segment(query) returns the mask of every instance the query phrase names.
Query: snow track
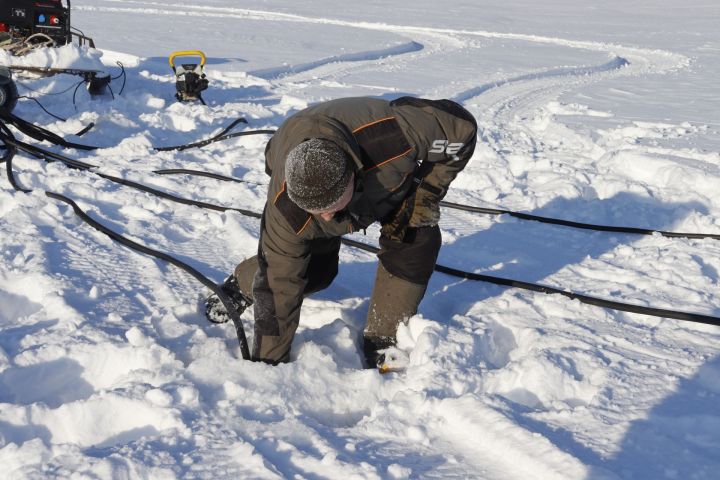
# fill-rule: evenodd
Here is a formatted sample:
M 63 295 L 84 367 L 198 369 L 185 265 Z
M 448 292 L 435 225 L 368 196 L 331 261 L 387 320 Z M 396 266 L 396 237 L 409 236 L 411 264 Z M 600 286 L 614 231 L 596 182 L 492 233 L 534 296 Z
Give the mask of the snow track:
M 233 330 L 226 325 L 208 325 L 202 314 L 203 291 L 194 279 L 179 270 L 128 250 L 79 222 L 68 207 L 47 200 L 41 189 L 69 195 L 99 221 L 149 247 L 176 255 L 219 283 L 240 260 L 256 252 L 259 222 L 232 212 L 221 213 L 173 203 L 61 166 L 21 156 L 13 163 L 20 184 L 37 190 L 29 195 L 15 193 L 3 182 L 0 194 L 0 461 L 11 478 L 65 477 L 136 478 L 713 478 L 718 468 L 718 328 L 597 309 L 574 301 L 434 275 L 419 314 L 398 332 L 400 347 L 411 351 L 408 372 L 384 377 L 361 368 L 360 341 L 376 262 L 368 253 L 342 248 L 340 274 L 331 287 L 305 301 L 291 364 L 273 367 L 240 361 Z M 651 77 L 677 83 L 692 75 L 690 53 L 638 37 L 603 37 L 580 31 L 559 36 L 491 31 L 480 21 L 431 20 L 419 14 L 404 23 L 370 21 L 360 14 L 312 16 L 294 4 L 283 13 L 220 0 L 201 5 L 163 1 L 94 0 L 73 7 L 79 20 L 105 22 L 109 32 L 123 31 L 122 53 L 106 51 L 101 58 L 70 47 L 24 60 L 89 66 L 124 61 L 128 71 L 128 93 L 112 102 L 79 99 L 79 115 L 60 97 L 42 97 L 51 110 L 74 118 L 66 124 L 48 122 L 31 102 L 21 101 L 16 113 L 67 136 L 92 120 L 97 125 L 85 141 L 112 147 L 92 152 L 69 152 L 109 173 L 187 198 L 261 211 L 265 188 L 198 177 L 154 175 L 158 168 L 193 168 L 265 183 L 262 155 L 267 137 L 245 137 L 194 151 L 155 153 L 149 146 L 177 144 L 206 137 L 241 115 L 254 128 L 276 128 L 287 116 L 317 101 L 351 95 L 445 97 L 463 103 L 478 119 L 481 140 L 470 164 L 454 183 L 448 201 L 510 209 L 579 221 L 673 230 L 720 232 L 720 153 L 693 147 L 692 140 L 709 135 L 711 122 L 688 123 L 657 111 L 652 120 L 632 120 L 595 106 L 594 92 L 609 85 L 627 90 Z M 720 315 L 720 242 L 612 235 L 444 210 L 441 263 L 467 270 L 549 284 L 620 301 Z M 164 54 L 181 47 L 179 39 L 199 42 L 209 56 L 209 106 L 175 104 Z M 59 91 L 70 85 L 70 78 L 27 80 L 29 88 Z M 370 242 L 379 235 L 375 227 L 352 238 Z M 244 313 L 246 332 L 252 333 L 252 312 Z M 164 28 L 168 39 L 153 34 Z

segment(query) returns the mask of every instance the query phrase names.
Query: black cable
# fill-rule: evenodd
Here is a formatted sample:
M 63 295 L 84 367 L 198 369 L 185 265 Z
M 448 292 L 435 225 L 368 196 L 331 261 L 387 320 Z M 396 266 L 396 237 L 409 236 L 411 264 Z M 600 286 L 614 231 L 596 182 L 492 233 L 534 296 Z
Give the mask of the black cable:
M 30 91 L 36 93 L 46 96 L 50 96 L 61 95 L 69 91 L 78 85 L 74 83 L 70 86 L 63 90 L 59 92 L 43 92 L 32 88 L 19 81 L 16 81 L 17 84 Z M 84 81 L 83 79 L 78 83 L 83 83 Z
M 74 84 L 62 91 L 58 92 L 54 92 L 46 93 L 35 90 L 25 85 L 20 82 L 16 82 L 28 90 L 42 95 L 60 95 L 65 93 L 74 88 L 76 89 L 86 80 L 82 80 L 79 82 Z M 56 119 L 62 121 L 66 121 L 69 119 L 58 116 L 47 110 L 37 98 L 29 96 L 24 95 L 17 97 L 32 100 L 37 103 L 40 108 L 46 113 Z M 77 136 L 81 136 L 88 131 L 95 125 L 92 122 L 89 126 L 84 128 L 81 132 L 76 134 Z M 123 87 L 124 89 L 124 82 Z
M 119 78 L 124 75 L 125 71 L 124 66 L 120 61 L 116 61 L 116 63 L 121 69 L 121 73 L 116 76 L 112 77 L 111 76 L 111 80 L 115 80 Z
M 84 83 L 84 80 L 77 84 L 73 92 L 72 102 L 75 109 L 77 111 L 76 99 L 76 95 L 79 88 L 82 83 Z
M 176 146 L 164 147 L 154 147 L 154 150 L 159 151 L 171 151 L 175 150 L 180 151 L 191 148 L 204 146 L 227 138 L 234 138 L 229 136 L 229 132 L 241 123 L 247 124 L 248 123 L 246 119 L 241 117 L 234 121 L 220 132 L 217 134 L 207 139 L 189 144 Z M 252 134 L 257 134 L 274 133 L 274 131 L 266 130 L 256 130 L 252 131 L 238 132 L 241 134 L 250 134 L 249 132 L 253 132 Z M 243 136 L 241 135 L 231 134 L 235 136 Z
M 94 150 L 104 147 L 80 144 L 67 141 L 58 135 L 44 128 L 25 120 L 10 112 L 4 112 L 0 111 L 0 119 L 14 126 L 27 135 L 39 141 L 46 141 L 65 148 L 74 148 L 82 150 Z M 222 134 L 229 131 L 240 123 L 248 123 L 243 117 L 235 120 L 218 134 L 208 139 L 188 144 L 169 147 L 153 147 L 157 151 L 170 151 L 175 150 L 180 151 L 192 148 L 199 148 L 217 142 L 232 138 L 243 136 L 265 134 L 272 134 L 276 130 L 251 130 L 233 133 Z M 73 96 L 73 103 L 75 106 L 75 93 Z
M 95 126 L 95 123 L 94 122 L 90 122 L 88 125 L 75 134 L 77 136 L 82 136 L 89 131 Z
M 73 148 L 81 150 L 93 150 L 98 148 L 98 147 L 70 142 L 58 135 L 50 131 L 23 119 L 10 112 L 0 112 L 0 119 L 9 123 L 25 134 L 39 141 L 46 141 L 65 148 Z
M 116 76 L 111 78 L 111 80 L 115 80 L 121 76 L 122 76 L 123 80 L 122 85 L 118 94 L 118 96 L 122 95 L 123 92 L 126 84 L 126 72 L 124 66 L 120 61 L 116 61 L 116 63 L 121 69 L 121 73 Z
M 137 251 L 163 260 L 185 271 L 217 295 L 228 313 L 235 327 L 236 334 L 239 342 L 242 358 L 246 360 L 251 359 L 247 340 L 241 320 L 231 301 L 220 287 L 191 266 L 169 255 L 150 248 L 133 241 L 115 232 L 96 221 L 86 214 L 74 201 L 67 197 L 53 192 L 46 191 L 45 193 L 48 197 L 68 203 L 77 215 L 87 224 L 125 246 Z
M 182 204 L 196 206 L 206 209 L 224 212 L 225 211 L 237 211 L 243 215 L 256 218 L 260 218 L 261 214 L 240 208 L 230 207 L 226 207 L 200 201 L 191 200 L 173 195 L 133 181 L 101 173 L 102 172 L 94 172 L 99 176 L 115 183 L 121 184 L 144 192 Z
M 17 97 L 31 100 L 37 103 L 38 106 L 46 113 L 56 119 L 62 121 L 67 121 L 67 119 L 54 114 L 46 109 L 42 104 L 37 98 L 24 95 L 22 96 Z
M 434 270 L 440 272 L 466 279 L 485 282 L 503 286 L 523 289 L 546 294 L 558 294 L 588 304 L 616 310 L 664 318 L 670 318 L 698 323 L 720 326 L 720 317 L 693 313 L 647 307 L 608 300 L 576 293 L 538 284 L 468 272 L 436 264 Z M 261 214 L 256 212 L 195 201 L 168 194 L 135 182 L 95 172 L 98 175 L 111 181 L 135 188 L 176 202 L 214 210 L 223 211 L 232 210 L 253 218 L 261 218 Z M 377 254 L 379 248 L 346 238 L 342 238 L 343 244 Z M 7 138 L 7 126 L 2 128 L 6 133 L 0 133 L 0 139 L 10 146 L 25 150 L 25 143 Z M 73 160 L 34 146 L 34 151 L 39 151 L 57 158 L 64 162 L 71 161 L 73 165 L 84 164 L 86 169 L 95 167 Z
M 274 134 L 277 130 L 253 130 L 247 131 L 233 133 L 201 141 L 183 145 L 168 147 L 154 147 L 154 150 L 159 151 L 182 151 L 188 149 L 201 147 L 220 141 L 232 138 L 250 135 L 267 134 Z
M 90 226 L 130 249 L 161 259 L 185 271 L 217 295 L 228 313 L 234 325 L 243 359 L 247 360 L 251 359 L 247 340 L 241 320 L 231 301 L 220 287 L 191 266 L 165 253 L 152 249 L 127 238 L 97 222 L 88 215 L 71 199 L 63 195 L 52 192 L 45 191 L 46 196 L 61 201 L 70 205 L 76 215 Z M 12 159 L 16 152 L 13 146 L 6 147 L 7 151 L 3 158 L 6 163 L 8 179 L 15 190 L 28 193 L 32 191 L 23 188 L 16 182 L 12 170 Z M 2 125 L 5 134 L 13 135 Z
M 217 138 L 222 136 L 228 133 L 233 130 L 236 126 L 242 123 L 244 124 L 248 124 L 247 120 L 243 117 L 239 117 L 230 124 L 219 133 L 213 137 L 211 138 Z
M 0 163 L 6 162 L 8 164 L 10 163 L 17 152 L 17 148 L 4 142 L 2 148 L 6 151 L 0 159 Z M 13 178 L 11 165 L 6 165 L 7 167 L 7 171 L 8 179 L 14 189 L 18 190 L 20 187 L 14 183 L 14 178 Z M 0 132 L 5 132 L 1 134 L 0 133 L 0 137 L 8 136 L 12 137 L 12 133 L 10 131 L 4 123 L 0 122 Z
M 484 214 L 497 215 L 507 214 L 520 219 L 576 228 L 590 230 L 633 234 L 646 235 L 652 235 L 656 233 L 666 237 L 677 238 L 702 239 L 707 238 L 720 240 L 720 235 L 715 234 L 672 232 L 631 227 L 608 226 L 576 222 L 527 214 L 505 210 L 479 207 L 454 203 L 445 201 L 439 202 L 442 207 Z M 208 172 L 182 169 L 169 169 L 167 170 L 158 170 L 153 172 L 161 175 L 184 174 L 202 176 L 224 181 L 231 181 L 241 183 L 247 183 L 261 186 L 266 184 L 252 182 Z
M 505 214 L 516 218 L 581 229 L 610 232 L 648 235 L 659 234 L 665 237 L 699 239 L 708 238 L 720 240 L 720 234 L 689 233 L 664 231 L 631 227 L 609 226 L 584 223 L 552 218 L 517 212 L 507 210 L 477 207 L 443 201 L 439 204 L 445 207 L 478 213 L 482 213 L 492 215 L 501 215 Z
M 507 287 L 516 288 L 547 294 L 557 294 L 587 304 L 610 309 L 664 318 L 670 318 L 698 323 L 720 326 L 720 317 L 686 312 L 634 305 L 580 294 L 548 286 L 510 279 L 468 272 L 436 264 L 434 270 L 438 272 L 465 279 L 484 282 Z M 373 253 L 378 253 L 381 249 L 350 239 L 342 238 L 342 243 L 346 245 Z
M 260 186 L 265 186 L 268 184 L 249 181 L 232 177 L 230 177 L 215 173 L 189 169 L 163 169 L 161 170 L 154 170 L 153 173 L 163 175 L 185 174 L 189 175 L 206 177 L 224 181 L 233 181 L 231 182 L 250 184 Z
M 0 134 L 0 139 L 4 144 L 26 152 L 33 156 L 50 162 L 55 161 L 60 161 L 72 168 L 82 170 L 87 170 L 98 167 L 94 165 L 67 157 L 42 148 L 30 145 L 15 139 L 14 136 L 9 136 L 4 133 Z M 1 121 L 0 126 L 5 127 Z
M 260 218 L 260 214 L 244 209 L 232 207 L 226 207 L 204 202 L 186 199 L 133 181 L 95 171 L 95 174 L 110 181 L 133 188 L 178 203 L 197 206 L 203 208 L 218 211 L 236 211 L 244 215 L 251 217 Z M 47 161 L 59 161 L 72 168 L 82 170 L 87 170 L 99 168 L 95 165 L 73 159 L 66 156 L 37 147 L 15 139 L 10 137 L 6 134 L 0 134 L 0 139 L 7 145 L 26 152 L 36 157 L 41 158 Z M 0 123 L 6 129 L 2 123 Z

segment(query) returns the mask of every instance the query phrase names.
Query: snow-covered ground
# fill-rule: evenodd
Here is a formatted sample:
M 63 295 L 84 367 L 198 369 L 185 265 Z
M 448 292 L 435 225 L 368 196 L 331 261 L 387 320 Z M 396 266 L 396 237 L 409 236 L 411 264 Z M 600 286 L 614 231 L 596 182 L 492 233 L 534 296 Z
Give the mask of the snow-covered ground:
M 361 368 L 359 342 L 377 262 L 370 254 L 343 248 L 339 276 L 331 287 L 305 301 L 291 364 L 274 367 L 242 361 L 232 327 L 207 324 L 201 309 L 206 290 L 185 272 L 128 250 L 80 222 L 69 207 L 46 198 L 43 189 L 67 194 L 101 222 L 146 245 L 172 253 L 218 282 L 257 247 L 258 221 L 233 212 L 220 213 L 169 202 L 109 182 L 93 174 L 19 155 L 13 164 L 19 182 L 34 193 L 16 193 L 4 178 L 0 183 L 0 465 L 2 478 L 530 478 L 715 479 L 720 465 L 720 328 L 606 310 L 558 297 L 502 288 L 435 273 L 419 314 L 399 334 L 401 346 L 412 351 L 408 372 L 386 376 Z M 122 96 L 93 100 L 81 89 L 74 109 L 71 91 L 55 96 L 78 81 L 70 76 L 18 80 L 21 94 L 37 97 L 48 110 L 70 120 L 56 121 L 22 98 L 15 113 L 74 140 L 108 147 L 94 152 L 68 152 L 111 173 L 189 198 L 260 211 L 265 197 L 264 186 L 150 173 L 157 168 L 195 168 L 265 183 L 262 153 L 267 136 L 246 137 L 187 152 L 153 152 L 150 146 L 173 145 L 210 136 L 241 115 L 252 128 L 276 128 L 288 115 L 318 101 L 359 94 L 391 99 L 406 94 L 460 101 L 479 119 L 481 141 L 469 166 L 454 183 L 447 200 L 588 222 L 720 234 L 720 32 L 718 0 L 576 1 L 369 1 L 361 3 L 225 0 L 201 1 L 88 0 L 74 3 L 73 24 L 95 39 L 100 52 L 67 47 L 0 62 L 102 68 L 117 74 L 116 60 L 124 63 L 128 79 Z M 440 264 L 543 284 L 633 304 L 720 315 L 720 242 L 599 233 L 445 209 Z M 208 106 L 178 104 L 166 57 L 172 50 L 201 48 L 208 56 Z M 71 135 L 92 121 L 97 126 L 80 139 Z M 360 240 L 375 243 L 378 229 L 370 229 Z M 243 315 L 248 335 L 252 332 L 252 311 Z

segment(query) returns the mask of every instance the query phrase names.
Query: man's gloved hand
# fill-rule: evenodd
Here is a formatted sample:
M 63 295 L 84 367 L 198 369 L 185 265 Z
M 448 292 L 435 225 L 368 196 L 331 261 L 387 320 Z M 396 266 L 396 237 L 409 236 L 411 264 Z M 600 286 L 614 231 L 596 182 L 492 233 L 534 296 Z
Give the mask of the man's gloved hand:
M 416 191 L 414 197 L 414 203 L 409 221 L 409 227 L 430 227 L 438 224 L 440 217 L 440 200 L 437 193 L 427 189 L 425 184 L 421 184 Z
M 408 228 L 413 228 L 434 226 L 438 224 L 440 216 L 439 203 L 442 190 L 425 184 L 420 184 L 412 193 L 407 196 L 391 220 L 381 226 L 381 235 L 386 238 L 396 241 L 401 242 L 405 239 Z
M 404 240 L 414 205 L 414 193 L 410 193 L 406 198 L 390 220 L 382 225 L 381 230 L 381 236 L 388 239 L 398 242 L 402 242 Z

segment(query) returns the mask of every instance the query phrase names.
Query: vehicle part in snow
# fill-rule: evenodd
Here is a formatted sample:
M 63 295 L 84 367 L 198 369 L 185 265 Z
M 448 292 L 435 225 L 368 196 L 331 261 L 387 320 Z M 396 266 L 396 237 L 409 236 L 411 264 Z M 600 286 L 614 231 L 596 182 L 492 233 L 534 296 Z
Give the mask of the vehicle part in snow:
M 43 96 L 61 95 L 73 89 L 73 105 L 76 105 L 75 98 L 80 85 L 87 81 L 87 87 L 90 92 L 91 96 L 100 95 L 107 87 L 114 100 L 114 94 L 110 86 L 110 82 L 122 78 L 122 84 L 120 89 L 118 95 L 122 95 L 126 82 L 126 76 L 124 65 L 118 61 L 115 63 L 121 68 L 121 72 L 117 76 L 111 77 L 106 73 L 93 70 L 53 69 L 39 68 L 41 75 L 51 75 L 57 73 L 68 73 L 82 75 L 83 79 L 67 88 L 58 92 L 40 92 L 22 83 L 18 82 L 21 86 L 30 91 Z M 23 95 L 18 98 L 24 98 L 33 101 L 47 114 L 60 121 L 67 121 L 68 119 L 55 114 L 49 111 L 35 96 Z M 21 68 L 16 67 L 17 70 L 24 71 L 29 71 Z M 94 124 L 92 124 L 87 130 L 89 130 Z M 79 136 L 82 134 L 75 134 Z
M 103 71 L 91 69 L 67 68 L 45 67 L 14 65 L 6 67 L 13 71 L 24 72 L 33 74 L 39 77 L 46 76 L 50 76 L 58 74 L 67 74 L 79 76 L 87 80 L 95 75 L 103 73 Z
M 253 302 L 240 291 L 239 287 L 234 275 L 231 274 L 220 287 L 224 291 L 231 302 L 238 316 L 240 316 Z M 205 314 L 209 322 L 220 324 L 228 322 L 231 318 L 224 305 L 216 294 L 212 293 L 206 300 L 205 307 Z
M 97 96 L 101 95 L 107 91 L 112 77 L 108 74 L 103 72 L 104 73 L 97 73 L 92 75 L 86 79 L 86 83 L 87 89 L 91 96 Z
M 196 50 L 174 51 L 169 57 L 169 63 L 175 74 L 176 80 L 176 97 L 179 101 L 184 102 L 199 101 L 206 105 L 200 93 L 207 89 L 209 83 L 204 72 L 204 66 L 206 62 L 206 56 L 202 51 Z M 200 57 L 200 63 L 187 63 L 176 65 L 174 60 L 178 57 Z
M 4 113 L 8 113 L 12 112 L 16 105 L 19 97 L 17 87 L 12 78 L 10 70 L 4 67 L 0 67 L 0 111 Z
M 73 36 L 77 38 L 79 46 L 87 43 L 90 47 L 95 48 L 93 40 L 71 26 L 71 7 L 70 0 L 65 0 L 65 6 L 61 0 L 3 0 L 0 4 L 0 47 L 16 55 L 23 55 L 36 48 L 62 46 L 72 42 Z
M 502 286 L 522 289 L 545 294 L 556 294 L 588 304 L 605 308 L 662 318 L 668 318 L 698 323 L 720 326 L 720 317 L 703 314 L 647 307 L 619 302 L 593 297 L 539 284 L 535 284 L 517 280 L 468 272 L 437 264 L 433 270 L 460 278 L 490 283 Z M 21 150 L 37 158 L 41 158 L 47 161 L 60 161 L 70 167 L 85 170 L 96 169 L 98 167 L 15 139 L 6 124 L 0 121 L 0 140 L 5 146 L 6 154 L 0 161 L 6 161 L 8 178 L 13 187 L 20 190 L 13 178 L 10 161 L 17 150 Z M 259 219 L 263 215 L 259 213 L 233 207 L 225 207 L 212 204 L 183 198 L 128 180 L 93 171 L 97 175 L 110 181 L 143 191 L 178 203 L 196 206 L 217 211 L 236 211 L 244 215 Z M 376 254 L 380 248 L 346 238 L 342 238 L 342 244 Z M 228 300 L 223 292 L 220 298 Z M 213 284 L 218 291 L 222 291 Z M 229 313 L 234 317 L 234 312 Z
M 15 71 L 29 73 L 39 76 L 50 76 L 58 74 L 66 74 L 80 76 L 83 80 L 74 85 L 72 100 L 74 106 L 76 103 L 76 94 L 81 84 L 86 83 L 90 95 L 94 97 L 102 94 L 108 89 L 114 100 L 114 95 L 110 87 L 110 83 L 113 78 L 118 78 L 123 77 L 123 84 L 120 93 L 123 91 L 125 84 L 125 74 L 124 67 L 121 63 L 117 62 L 122 70 L 121 74 L 116 77 L 112 77 L 107 73 L 102 71 L 90 69 L 61 68 L 47 67 L 19 66 L 9 66 L 8 69 Z M 43 109 L 52 116 L 59 118 L 55 115 L 50 113 L 41 105 Z M 35 99 L 36 102 L 40 102 Z

